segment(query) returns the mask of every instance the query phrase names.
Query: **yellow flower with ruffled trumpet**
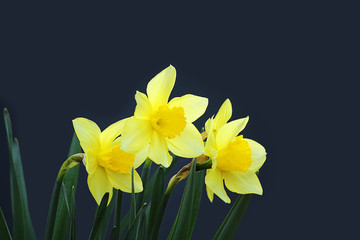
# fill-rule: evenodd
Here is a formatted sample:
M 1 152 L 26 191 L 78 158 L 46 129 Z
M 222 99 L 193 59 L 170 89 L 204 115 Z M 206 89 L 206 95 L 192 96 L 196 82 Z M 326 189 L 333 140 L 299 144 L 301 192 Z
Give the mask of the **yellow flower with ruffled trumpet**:
M 111 125 L 102 132 L 95 122 L 92 121 L 85 118 L 77 118 L 73 120 L 73 124 L 76 134 L 85 153 L 85 166 L 88 173 L 88 186 L 97 203 L 100 204 L 102 198 L 107 191 L 109 194 L 108 204 L 110 202 L 114 188 L 122 190 L 120 191 L 131 193 L 131 178 L 132 166 L 135 169 L 141 165 L 146 158 L 147 148 L 145 148 L 135 154 L 125 152 L 120 149 L 121 143 L 121 138 L 119 138 L 123 130 L 124 125 L 127 119 L 121 120 Z M 135 192 L 141 192 L 143 188 L 141 179 L 138 173 L 134 169 L 134 188 Z
M 205 146 L 205 153 L 212 161 L 212 168 L 207 170 L 205 180 L 206 188 L 208 197 L 212 203 L 214 193 L 226 203 L 230 203 L 230 198 L 228 197 L 224 188 L 224 184 L 231 191 L 240 194 L 250 194 L 250 193 L 262 195 L 263 191 L 259 180 L 256 173 L 266 160 L 266 152 L 263 146 L 253 140 L 244 138 L 238 135 L 245 127 L 249 119 L 248 117 L 235 120 L 228 122 L 232 114 L 232 105 L 228 98 L 222 105 L 215 117 L 208 120 L 205 125 L 205 130 L 208 134 Z
M 204 146 L 201 135 L 197 129 L 192 123 L 204 113 L 208 104 L 208 99 L 190 94 L 168 100 L 175 83 L 176 71 L 173 66 L 169 66 L 153 78 L 147 85 L 147 95 L 138 91 L 136 93 L 135 98 L 137 105 L 135 109 L 134 116 L 127 120 L 122 135 L 122 144 L 121 149 L 127 152 L 135 153 L 149 145 L 148 157 L 153 161 L 166 167 L 169 167 L 172 161 L 169 151 L 180 157 L 191 158 L 196 157 L 204 153 Z

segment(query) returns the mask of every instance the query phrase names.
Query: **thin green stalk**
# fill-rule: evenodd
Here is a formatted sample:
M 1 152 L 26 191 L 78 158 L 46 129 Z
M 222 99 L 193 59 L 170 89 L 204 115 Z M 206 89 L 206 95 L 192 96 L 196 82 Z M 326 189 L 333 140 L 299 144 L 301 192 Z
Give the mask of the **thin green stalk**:
M 53 236 L 54 227 L 55 223 L 56 215 L 58 204 L 59 199 L 60 191 L 64 177 L 67 171 L 81 162 L 84 156 L 84 154 L 80 153 L 79 154 L 75 154 L 69 158 L 65 161 L 60 169 L 56 180 L 54 186 L 50 203 L 47 221 L 44 240 L 51 240 Z

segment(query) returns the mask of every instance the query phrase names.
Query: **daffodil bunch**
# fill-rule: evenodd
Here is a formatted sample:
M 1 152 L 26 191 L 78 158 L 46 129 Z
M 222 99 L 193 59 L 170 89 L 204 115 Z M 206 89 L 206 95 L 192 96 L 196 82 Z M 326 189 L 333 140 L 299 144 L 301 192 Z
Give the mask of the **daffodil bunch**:
M 102 131 L 95 122 L 82 117 L 73 120 L 75 133 L 69 157 L 64 163 L 58 174 L 51 199 L 47 225 L 44 239 L 75 239 L 75 194 L 79 164 L 83 163 L 88 174 L 87 183 L 90 191 L 98 206 L 89 239 L 106 239 L 108 228 L 112 225 L 110 239 L 159 239 L 162 221 L 170 197 L 176 186 L 181 180 L 186 179 L 182 200 L 171 230 L 167 235 L 167 239 L 190 239 L 194 228 L 204 183 L 209 200 L 213 202 L 214 194 L 227 204 L 231 202 L 224 187 L 239 195 L 228 215 L 216 233 L 213 239 L 232 239 L 250 200 L 251 194 L 262 195 L 263 190 L 257 175 L 266 158 L 265 148 L 255 141 L 239 135 L 249 121 L 249 117 L 230 121 L 232 114 L 232 106 L 230 100 L 226 99 L 215 116 L 208 119 L 204 124 L 201 133 L 192 123 L 204 114 L 208 105 L 208 98 L 190 94 L 169 99 L 176 77 L 176 71 L 173 66 L 169 66 L 153 78 L 147 85 L 146 94 L 138 91 L 135 95 L 136 107 L 133 115 L 116 122 Z M 123 192 L 131 194 L 131 206 L 125 217 L 121 218 Z M 170 171 L 178 164 L 183 166 L 166 184 L 165 180 Z M 13 141 L 10 129 L 8 135 L 10 157 L 13 159 Z M 155 173 L 150 177 L 150 170 L 153 163 L 157 166 Z M 25 236 L 33 228 L 22 229 Z M 7 111 L 5 115 L 6 123 L 10 122 Z M 138 167 L 142 168 L 141 177 L 138 173 Z M 7 124 L 7 130 L 12 128 Z M 113 214 L 115 219 L 110 219 Z

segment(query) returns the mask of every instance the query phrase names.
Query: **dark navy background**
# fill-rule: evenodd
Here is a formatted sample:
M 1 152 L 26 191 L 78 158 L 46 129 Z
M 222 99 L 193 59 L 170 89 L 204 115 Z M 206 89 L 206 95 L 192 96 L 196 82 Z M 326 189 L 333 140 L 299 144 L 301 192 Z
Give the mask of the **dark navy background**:
M 151 4 L 132 6 L 104 4 L 73 5 L 25 4 L 1 6 L 0 73 L 0 107 L 7 107 L 11 115 L 15 136 L 19 138 L 31 216 L 38 239 L 43 238 L 50 197 L 57 172 L 67 155 L 73 131 L 71 119 L 82 116 L 93 120 L 103 129 L 118 120 L 132 115 L 136 105 L 134 98 L 136 90 L 145 92 L 147 82 L 159 72 L 171 64 L 177 69 L 177 79 L 171 98 L 189 93 L 209 97 L 209 105 L 205 114 L 194 123 L 199 128 L 217 111 L 225 99 L 229 98 L 233 105 L 233 119 L 250 116 L 250 121 L 243 133 L 245 137 L 259 141 L 268 151 L 267 161 L 261 170 L 260 177 L 264 191 L 263 196 L 254 196 L 239 228 L 236 239 L 262 239 L 270 237 L 276 239 L 348 239 L 358 235 L 358 197 L 359 181 L 357 176 L 359 164 L 356 149 L 358 142 L 359 104 L 357 81 L 359 64 L 356 49 L 358 27 L 353 6 L 322 3 L 247 2 L 240 4 L 173 5 L 167 4 L 155 6 Z M 211 204 L 204 189 L 199 213 L 193 235 L 193 239 L 211 239 L 232 206 L 224 203 L 216 196 Z M 81 167 L 77 195 L 77 239 L 87 239 L 90 230 L 96 205 L 86 185 L 86 171 Z M 9 186 L 9 163 L 3 119 L 0 119 L 0 139 L 1 158 L 0 179 L 0 205 L 10 225 L 12 225 Z M 172 195 L 161 230 L 163 239 L 170 230 L 180 202 L 184 182 L 180 182 Z M 188 158 L 178 161 L 177 170 L 189 162 Z M 227 191 L 233 203 L 238 196 Z M 126 194 L 124 208 L 128 207 L 129 198 Z

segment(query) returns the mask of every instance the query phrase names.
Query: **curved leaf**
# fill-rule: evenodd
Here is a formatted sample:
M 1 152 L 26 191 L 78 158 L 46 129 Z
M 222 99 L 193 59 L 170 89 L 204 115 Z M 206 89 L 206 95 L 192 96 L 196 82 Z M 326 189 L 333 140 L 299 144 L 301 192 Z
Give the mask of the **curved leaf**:
M 19 145 L 18 140 L 13 137 L 10 115 L 6 108 L 4 110 L 4 119 L 7 136 L 8 145 L 10 160 L 10 185 L 11 199 L 13 219 L 13 235 L 14 239 L 36 239 L 35 232 L 32 223 L 29 211 L 28 205 L 26 188 L 21 160 Z
M 214 240 L 222 240 L 233 239 L 244 214 L 250 201 L 252 195 L 251 194 L 247 194 L 245 195 L 240 195 L 237 199 L 227 215 L 219 229 L 214 237 Z

